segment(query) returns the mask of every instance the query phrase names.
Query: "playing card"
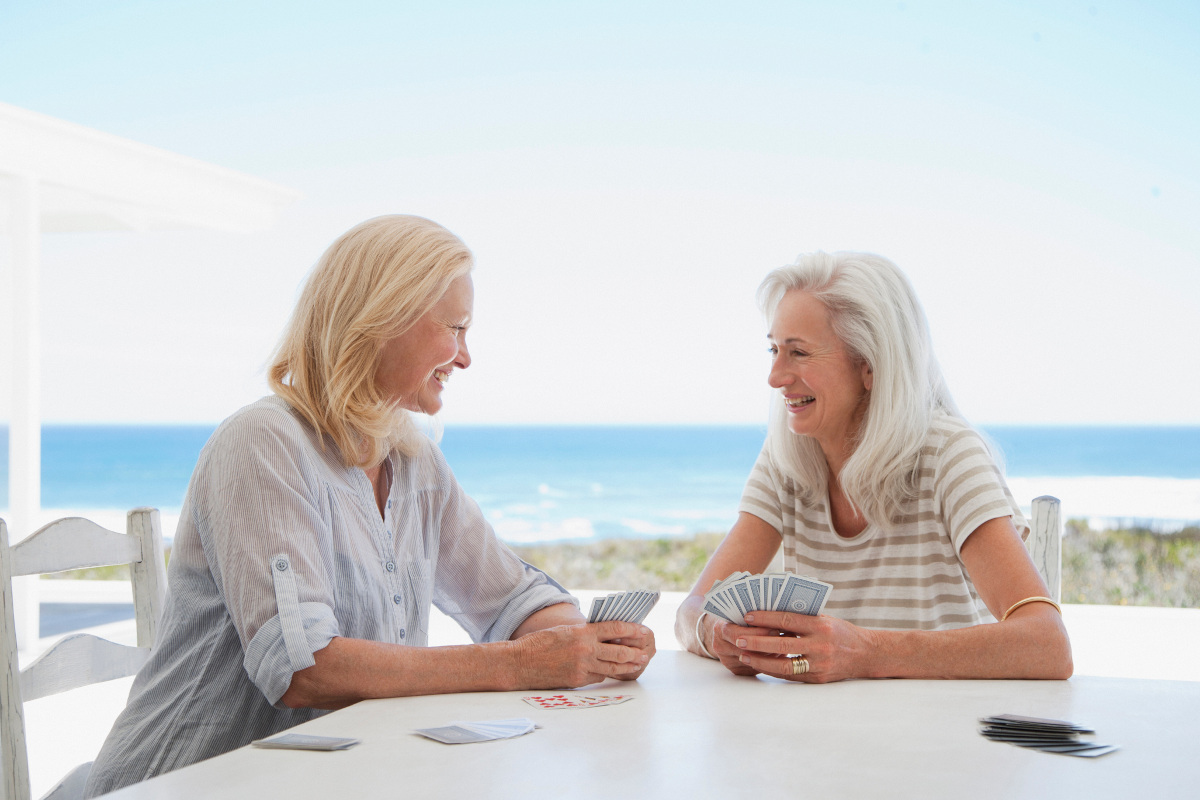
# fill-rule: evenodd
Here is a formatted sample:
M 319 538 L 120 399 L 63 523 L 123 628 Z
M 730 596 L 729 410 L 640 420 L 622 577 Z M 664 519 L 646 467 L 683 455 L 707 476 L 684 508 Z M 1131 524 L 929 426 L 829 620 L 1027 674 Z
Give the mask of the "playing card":
M 588 622 L 593 622 L 598 621 L 599 613 L 603 606 L 605 598 L 597 596 L 593 599 L 591 609 L 588 618 Z
M 610 620 L 628 621 L 628 614 L 638 599 L 638 592 L 623 592 L 618 595 L 618 600 L 613 611 L 609 616 Z
M 609 612 L 615 607 L 617 599 L 617 594 L 611 594 L 604 597 L 599 611 L 595 620 L 596 622 L 607 621 Z
M 1023 716 L 1008 714 L 1000 715 L 982 718 L 980 722 L 994 726 L 1004 726 L 1023 729 L 1071 730 L 1082 733 L 1093 733 L 1094 731 L 1067 721 Z
M 820 614 L 824 607 L 832 586 L 824 582 L 788 574 L 785 585 L 777 598 L 774 610 L 791 612 L 814 616 Z
M 1116 751 L 1118 747 L 1080 739 L 1080 734 L 1093 734 L 1093 730 L 1068 721 L 1006 714 L 979 719 L 984 726 L 979 732 L 989 740 L 1007 743 L 1021 747 L 1061 755 L 1072 755 L 1084 757 L 1095 757 Z
M 716 600 L 715 596 L 706 596 L 704 607 L 705 611 L 733 623 L 732 614 L 721 604 Z
M 318 736 L 293 733 L 283 733 L 274 736 L 252 742 L 253 745 L 262 748 L 309 750 L 330 751 L 347 749 L 360 743 L 359 739 Z
M 752 607 L 755 609 L 766 608 L 765 599 L 762 592 L 762 575 L 753 575 L 744 580 L 744 584 L 749 594 Z
M 770 573 L 759 575 L 739 572 L 732 574 L 723 580 L 716 581 L 704 598 L 704 610 L 736 625 L 745 625 L 744 615 L 750 611 L 765 610 L 777 610 L 812 615 L 821 614 L 833 585 L 815 579 L 802 577 L 789 573 Z
M 521 736 L 532 731 L 538 726 L 528 717 L 478 722 L 465 722 L 457 721 L 445 726 L 415 730 L 414 733 L 447 744 L 458 744 L 490 741 Z
M 771 609 L 775 609 L 778 598 L 786 582 L 786 575 L 782 573 L 770 573 L 764 576 L 764 582 L 766 586 L 764 593 L 764 598 L 765 608 Z
M 589 623 L 614 620 L 639 623 L 643 620 L 660 598 L 661 593 L 638 590 L 633 592 L 619 592 L 594 600 L 588 619 Z
M 528 696 L 523 698 L 524 701 L 533 706 L 547 710 L 570 708 L 588 708 L 620 704 L 633 699 L 633 695 L 617 695 L 613 696 L 597 695 L 558 694 L 550 696 Z

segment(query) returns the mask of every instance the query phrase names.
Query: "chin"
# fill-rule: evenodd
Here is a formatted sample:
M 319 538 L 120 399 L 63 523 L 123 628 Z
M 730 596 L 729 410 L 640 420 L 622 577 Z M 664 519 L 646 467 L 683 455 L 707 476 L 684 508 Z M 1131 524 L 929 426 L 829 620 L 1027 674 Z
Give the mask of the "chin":
M 795 425 L 793 420 L 789 420 L 788 429 L 794 434 L 800 436 L 810 436 L 811 432 L 801 426 Z

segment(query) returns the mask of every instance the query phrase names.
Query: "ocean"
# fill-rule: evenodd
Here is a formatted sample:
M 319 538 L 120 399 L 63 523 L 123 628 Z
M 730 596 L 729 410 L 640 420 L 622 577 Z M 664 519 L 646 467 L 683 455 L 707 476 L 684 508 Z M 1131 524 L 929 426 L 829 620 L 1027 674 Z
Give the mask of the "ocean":
M 479 504 L 501 538 L 513 543 L 679 535 L 727 530 L 734 520 L 743 484 L 766 435 L 764 426 L 450 426 L 440 444 L 460 483 Z M 1023 506 L 1042 493 L 1060 497 L 1067 518 L 1086 518 L 1094 526 L 1137 524 L 1165 531 L 1200 522 L 1200 427 L 1098 427 L 992 426 L 984 429 L 1004 453 L 1010 488 Z M 48 518 L 70 512 L 120 521 L 124 509 L 147 504 L 162 509 L 165 535 L 171 537 L 193 465 L 214 426 L 100 426 L 46 425 L 43 430 L 42 504 Z M 7 457 L 0 461 L 0 515 L 7 506 Z M 7 429 L 0 429 L 0 451 L 7 453 Z

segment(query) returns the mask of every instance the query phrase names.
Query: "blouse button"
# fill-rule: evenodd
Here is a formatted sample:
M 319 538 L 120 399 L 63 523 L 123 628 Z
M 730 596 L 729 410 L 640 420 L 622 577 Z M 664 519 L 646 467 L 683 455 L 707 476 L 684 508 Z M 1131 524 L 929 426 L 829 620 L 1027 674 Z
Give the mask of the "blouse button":
M 402 628 L 399 632 L 400 639 L 404 639 L 406 635 L 406 631 Z
M 288 566 L 288 562 L 284 559 L 280 559 L 275 562 L 275 566 L 277 570 L 281 571 L 286 571 Z
M 393 595 L 393 600 L 395 604 L 400 604 L 402 603 L 402 599 L 401 595 L 397 594 Z
M 395 572 L 395 563 L 391 561 L 387 561 L 385 565 L 386 570 L 390 572 Z

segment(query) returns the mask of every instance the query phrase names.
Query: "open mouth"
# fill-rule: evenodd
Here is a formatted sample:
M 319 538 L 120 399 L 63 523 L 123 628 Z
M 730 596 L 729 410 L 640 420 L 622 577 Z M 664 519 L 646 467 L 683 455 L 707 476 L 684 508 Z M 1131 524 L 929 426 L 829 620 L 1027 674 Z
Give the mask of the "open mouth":
M 450 372 L 448 371 L 437 370 L 433 374 L 434 379 L 438 382 L 440 386 L 444 386 L 450 376 Z
M 800 396 L 798 397 L 785 398 L 785 402 L 789 410 L 797 410 L 807 406 L 815 402 L 815 396 Z

